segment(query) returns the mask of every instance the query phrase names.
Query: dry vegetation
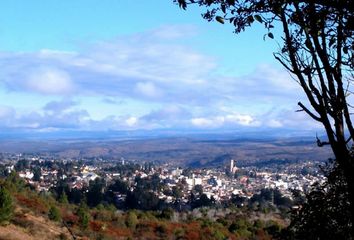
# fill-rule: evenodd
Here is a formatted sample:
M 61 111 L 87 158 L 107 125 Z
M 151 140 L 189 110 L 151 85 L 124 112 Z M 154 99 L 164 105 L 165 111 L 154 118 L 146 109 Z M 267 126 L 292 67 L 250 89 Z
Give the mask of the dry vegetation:
M 167 239 L 182 239 L 188 240 L 203 239 L 208 240 L 229 238 L 233 240 L 242 239 L 248 239 L 252 231 L 253 239 L 272 239 L 272 237 L 265 227 L 255 228 L 253 221 L 246 221 L 246 217 L 257 219 L 265 219 L 269 217 L 270 221 L 263 221 L 264 224 L 274 223 L 277 221 L 276 227 L 287 224 L 279 217 L 274 214 L 259 217 L 256 213 L 243 212 L 237 209 L 227 211 L 220 209 L 218 216 L 214 210 L 209 212 L 205 209 L 197 214 L 191 212 L 181 214 L 173 213 L 178 215 L 173 222 L 172 218 L 161 217 L 160 212 L 147 212 L 132 210 L 126 212 L 118 211 L 111 207 L 105 207 L 101 206 L 93 209 L 87 209 L 90 217 L 88 226 L 84 228 L 80 225 L 80 218 L 77 213 L 78 206 L 70 204 L 62 204 L 55 201 L 52 197 L 39 194 L 27 188 L 23 188 L 13 194 L 15 209 L 13 217 L 9 224 L 4 226 L 0 226 L 0 239 L 8 240 L 37 239 L 73 239 L 72 233 L 76 239 Z M 60 210 L 62 220 L 58 222 L 51 221 L 48 217 L 49 206 L 55 204 Z M 232 231 L 230 229 L 231 223 L 240 222 L 239 224 L 243 230 Z M 213 217 L 209 218 L 208 215 L 212 215 Z M 248 225 L 243 227 L 244 224 Z

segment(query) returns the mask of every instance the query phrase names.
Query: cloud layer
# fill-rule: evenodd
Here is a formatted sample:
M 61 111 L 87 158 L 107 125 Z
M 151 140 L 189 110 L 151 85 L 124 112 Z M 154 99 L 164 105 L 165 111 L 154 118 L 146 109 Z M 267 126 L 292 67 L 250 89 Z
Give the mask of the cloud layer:
M 228 76 L 219 71 L 218 59 L 195 50 L 188 46 L 179 43 L 180 39 L 191 35 L 194 30 L 190 27 L 167 26 L 147 32 L 123 37 L 106 42 L 97 43 L 86 47 L 77 52 L 69 52 L 48 50 L 22 53 L 4 52 L 0 53 L 0 81 L 2 90 L 20 96 L 26 94 L 40 96 L 44 99 L 53 98 L 52 100 L 23 113 L 7 102 L 0 109 L 1 127 L 6 128 L 59 129 L 63 128 L 96 130 L 119 129 L 190 128 L 214 129 L 219 128 L 235 129 L 239 127 L 293 127 L 294 119 L 304 122 L 304 126 L 310 128 L 314 126 L 303 117 L 293 116 L 295 102 L 301 98 L 301 90 L 288 74 L 269 65 L 261 65 L 245 76 Z M 96 105 L 87 110 L 81 106 L 87 98 L 93 98 L 102 104 L 125 107 L 125 113 L 113 112 L 98 119 L 92 117 L 89 112 L 101 110 Z M 130 105 L 131 100 L 151 107 L 142 112 Z M 284 115 L 284 110 L 290 114 Z

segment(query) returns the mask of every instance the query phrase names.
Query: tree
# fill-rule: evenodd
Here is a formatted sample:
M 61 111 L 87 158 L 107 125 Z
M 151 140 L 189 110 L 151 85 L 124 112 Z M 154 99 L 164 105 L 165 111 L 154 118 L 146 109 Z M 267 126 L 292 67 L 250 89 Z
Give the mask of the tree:
M 79 224 L 82 229 L 87 229 L 87 228 L 89 224 L 90 216 L 88 208 L 86 204 L 85 203 L 81 203 L 77 211 L 77 215 L 79 218 Z
M 68 198 L 65 192 L 66 191 L 63 191 L 60 196 L 59 198 L 59 202 L 63 204 L 68 204 Z
M 155 210 L 159 209 L 160 204 L 160 200 L 159 199 L 156 195 L 155 193 L 145 189 L 139 188 L 135 188 L 132 192 L 128 192 L 127 196 L 125 200 L 125 204 L 128 209 L 132 209 L 151 210 Z
M 41 168 L 37 167 L 33 169 L 33 181 L 37 181 L 37 182 L 41 180 L 41 175 L 42 177 L 41 172 Z
M 6 177 L 4 185 L 10 192 L 14 192 L 22 190 L 26 185 L 25 181 L 21 178 L 19 176 L 15 171 L 13 171 Z
M 328 180 L 323 183 L 318 183 L 312 186 L 312 190 L 306 194 L 305 199 L 300 193 L 295 194 L 295 199 L 301 207 L 299 210 L 294 210 L 292 214 L 292 219 L 291 224 L 288 228 L 292 234 L 287 233 L 286 235 L 289 236 L 294 235 L 294 238 L 299 239 L 351 239 L 351 227 L 353 223 L 351 219 L 353 214 L 350 210 L 348 199 L 348 185 L 344 178 L 342 170 L 335 164 L 329 164 L 323 169 Z
M 135 229 L 136 225 L 138 224 L 138 220 L 137 216 L 134 211 L 129 211 L 126 216 L 126 221 L 125 221 L 128 228 Z
M 122 194 L 126 194 L 129 190 L 129 186 L 127 182 L 120 179 L 116 179 L 118 180 L 115 180 L 114 184 L 110 185 L 108 188 L 108 190 L 114 192 L 118 192 Z
M 199 184 L 195 185 L 193 188 L 193 192 L 194 192 L 199 196 L 203 194 L 203 186 Z
M 18 161 L 17 162 L 14 167 L 16 171 L 24 171 L 24 170 L 29 168 L 30 166 L 30 162 L 28 160 L 22 159 Z
M 13 203 L 12 198 L 9 192 L 5 187 L 1 186 L 0 187 L 0 224 L 5 224 L 10 220 L 11 220 L 13 213 Z
M 172 218 L 174 214 L 174 210 L 171 208 L 165 208 L 167 209 L 163 209 L 160 215 L 160 217 L 164 219 L 171 220 L 171 218 Z
M 61 216 L 60 212 L 58 208 L 54 206 L 51 206 L 49 210 L 48 216 L 50 220 L 56 221 L 60 221 L 61 220 Z
M 87 203 L 90 207 L 94 207 L 101 203 L 102 199 L 103 201 L 104 194 L 103 196 L 103 191 L 105 183 L 103 179 L 98 178 L 94 179 L 96 180 L 90 181 L 88 191 L 86 194 L 87 199 Z
M 300 111 L 304 111 L 315 121 L 323 125 L 327 135 L 327 140 L 323 141 L 317 138 L 317 143 L 319 147 L 330 145 L 339 167 L 343 170 L 344 177 L 348 183 L 348 188 L 351 212 L 354 212 L 354 155 L 351 150 L 354 138 L 354 129 L 351 117 L 351 100 L 354 60 L 353 56 L 354 50 L 354 43 L 353 39 L 354 31 L 354 5 L 351 0 L 330 0 L 326 1 L 314 0 L 202 0 L 174 0 L 182 9 L 186 9 L 189 4 L 196 4 L 207 9 L 202 16 L 209 21 L 215 20 L 223 24 L 228 21 L 235 26 L 235 33 L 239 33 L 255 23 L 263 24 L 266 32 L 265 37 L 274 38 L 273 28 L 280 27 L 282 31 L 280 50 L 273 55 L 280 63 L 294 78 L 302 88 L 309 102 L 309 107 L 298 101 Z M 354 237 L 354 225 L 351 232 Z
M 182 191 L 181 190 L 178 186 L 173 186 L 172 189 L 172 196 L 176 199 L 174 200 L 179 200 L 183 195 Z

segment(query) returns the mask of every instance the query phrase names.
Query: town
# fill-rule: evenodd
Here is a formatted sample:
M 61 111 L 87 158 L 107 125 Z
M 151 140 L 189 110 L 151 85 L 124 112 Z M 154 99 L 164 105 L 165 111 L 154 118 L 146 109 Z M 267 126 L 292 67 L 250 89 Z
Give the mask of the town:
M 205 168 L 201 169 L 181 168 L 167 163 L 158 165 L 150 162 L 137 162 L 133 160 L 127 160 L 122 157 L 118 160 L 106 159 L 57 159 L 52 155 L 22 154 L 16 154 L 2 153 L 0 166 L 2 174 L 6 176 L 15 170 L 18 175 L 39 192 L 47 193 L 54 190 L 58 198 L 64 193 L 72 202 L 79 203 L 83 197 L 82 192 L 87 192 L 98 184 L 99 188 L 94 196 L 95 200 L 90 200 L 91 205 L 95 206 L 105 199 L 109 191 L 110 203 L 123 208 L 127 206 L 127 201 L 137 202 L 130 207 L 145 209 L 155 209 L 157 205 L 166 204 L 177 209 L 188 209 L 205 205 L 218 204 L 224 204 L 237 199 L 241 201 L 235 201 L 241 205 L 253 199 L 266 189 L 276 190 L 280 194 L 282 199 L 292 200 L 292 194 L 294 190 L 304 192 L 315 182 L 324 182 L 324 177 L 318 169 L 320 162 L 305 162 L 287 165 L 276 168 L 237 167 L 237 163 L 232 158 L 223 166 L 211 169 Z M 132 193 L 137 192 L 141 187 L 147 188 L 152 198 L 148 206 L 143 206 L 136 195 L 134 200 Z M 274 205 L 274 190 L 270 199 L 270 203 Z M 150 205 L 156 201 L 156 206 Z M 81 195 L 77 196 L 79 191 Z

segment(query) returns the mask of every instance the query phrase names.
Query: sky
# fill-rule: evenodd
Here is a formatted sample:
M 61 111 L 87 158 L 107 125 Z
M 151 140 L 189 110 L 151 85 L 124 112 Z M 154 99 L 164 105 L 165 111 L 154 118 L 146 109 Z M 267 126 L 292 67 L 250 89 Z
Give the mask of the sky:
M 299 129 L 310 130 L 318 128 L 304 113 L 296 113 L 298 100 L 306 101 L 299 86 L 272 56 L 278 49 L 278 40 L 262 39 L 266 32 L 261 25 L 256 24 L 239 35 L 234 35 L 232 26 L 215 22 L 208 22 L 201 18 L 202 8 L 192 6 L 186 11 L 181 10 L 170 0 L 139 1 L 123 0 L 37 0 L 33 1 L 13 0 L 1 0 L 0 5 L 0 131 L 32 132 L 87 131 L 151 130 L 164 129 L 186 131 L 211 131 L 265 130 Z M 275 31 L 275 39 L 280 39 L 280 32 Z

